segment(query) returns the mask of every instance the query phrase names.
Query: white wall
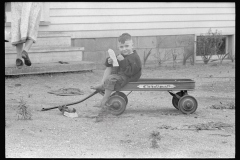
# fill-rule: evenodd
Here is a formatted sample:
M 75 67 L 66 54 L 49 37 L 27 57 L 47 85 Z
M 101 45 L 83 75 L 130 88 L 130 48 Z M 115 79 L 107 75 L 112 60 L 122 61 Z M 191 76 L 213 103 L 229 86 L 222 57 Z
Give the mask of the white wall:
M 183 2 L 179 3 L 173 2 L 149 2 L 151 3 L 143 2 L 44 2 L 49 4 L 49 20 L 51 24 L 48 26 L 41 26 L 39 31 L 63 32 L 70 33 L 73 37 L 71 38 L 88 38 L 111 37 L 117 37 L 124 32 L 128 32 L 134 36 L 172 35 L 191 34 L 198 34 L 207 32 L 210 27 L 214 32 L 216 29 L 224 34 L 235 34 L 235 3 L 223 3 L 217 2 L 213 3 L 203 2 Z

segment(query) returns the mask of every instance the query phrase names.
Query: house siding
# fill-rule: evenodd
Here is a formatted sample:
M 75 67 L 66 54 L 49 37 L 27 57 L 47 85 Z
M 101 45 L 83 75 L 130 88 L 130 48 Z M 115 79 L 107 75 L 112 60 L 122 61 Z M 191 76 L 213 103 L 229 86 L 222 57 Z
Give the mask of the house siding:
M 117 37 L 124 32 L 128 32 L 135 36 L 145 36 L 168 35 L 200 34 L 207 32 L 210 27 L 213 30 L 220 30 L 224 33 L 235 33 L 235 3 L 207 3 L 194 2 L 190 3 L 184 2 L 180 3 L 170 2 L 158 2 L 154 3 L 152 2 L 148 3 L 144 2 L 63 2 L 45 2 L 49 4 L 49 20 L 51 24 L 50 26 L 40 28 L 40 32 L 63 32 L 70 33 L 73 38 L 94 38 L 113 37 Z

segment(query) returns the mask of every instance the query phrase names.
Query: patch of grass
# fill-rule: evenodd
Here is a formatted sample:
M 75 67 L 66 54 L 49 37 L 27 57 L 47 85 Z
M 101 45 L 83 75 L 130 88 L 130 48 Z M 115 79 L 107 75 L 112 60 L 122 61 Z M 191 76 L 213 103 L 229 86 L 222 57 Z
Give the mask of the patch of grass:
M 206 123 L 202 123 L 193 125 L 184 125 L 187 126 L 187 129 L 193 129 L 198 131 L 201 130 L 215 130 L 219 129 L 221 130 L 223 128 L 228 127 L 232 127 L 232 125 L 226 123 L 220 122 L 210 122 Z
M 32 119 L 32 115 L 27 105 L 26 106 L 26 101 L 23 100 L 23 98 L 21 98 L 19 104 L 17 108 L 17 116 L 19 121 L 19 119 L 26 120 L 30 120 Z
M 159 146 L 157 142 L 157 141 L 161 139 L 160 132 L 154 131 L 153 131 L 150 136 L 151 140 L 152 138 L 151 144 L 151 148 L 155 148 L 153 149 L 159 148 Z
M 221 101 L 220 104 L 215 104 L 209 107 L 212 109 L 235 109 L 235 102 L 230 102 L 225 104 L 224 105 Z

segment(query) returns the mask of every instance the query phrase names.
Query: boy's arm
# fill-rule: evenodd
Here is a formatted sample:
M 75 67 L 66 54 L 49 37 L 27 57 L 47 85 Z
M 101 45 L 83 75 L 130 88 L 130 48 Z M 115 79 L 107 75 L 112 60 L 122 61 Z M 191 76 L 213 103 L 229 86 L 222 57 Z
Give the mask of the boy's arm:
M 113 67 L 113 65 L 108 63 L 108 59 L 111 57 L 107 57 L 105 62 L 105 66 L 108 67 Z

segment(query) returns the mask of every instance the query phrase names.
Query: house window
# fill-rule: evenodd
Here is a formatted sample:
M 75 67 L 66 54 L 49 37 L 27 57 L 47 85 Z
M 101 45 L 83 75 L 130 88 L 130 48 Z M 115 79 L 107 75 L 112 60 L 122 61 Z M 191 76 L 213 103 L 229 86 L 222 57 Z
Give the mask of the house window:
M 226 53 L 226 37 L 225 37 L 221 40 L 223 40 L 223 42 L 220 47 L 219 50 L 220 51 L 216 54 L 221 54 L 221 55 Z

